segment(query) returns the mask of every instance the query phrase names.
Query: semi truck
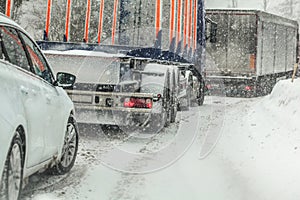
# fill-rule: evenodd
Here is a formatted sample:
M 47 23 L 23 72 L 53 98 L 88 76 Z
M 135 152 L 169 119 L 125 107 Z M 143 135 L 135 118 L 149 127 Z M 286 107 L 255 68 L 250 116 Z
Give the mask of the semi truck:
M 244 96 L 248 97 L 265 95 L 270 93 L 278 80 L 291 77 L 294 65 L 297 61 L 298 25 L 296 21 L 257 10 L 221 9 L 207 9 L 206 13 L 208 18 L 216 23 L 218 27 L 217 38 L 216 43 L 208 43 L 207 48 L 206 87 L 211 94 L 220 94 L 230 96 Z
M 165 1 L 157 0 L 152 2 L 142 1 L 136 6 L 128 1 L 114 1 L 113 22 L 111 32 L 111 40 L 100 40 L 104 37 L 101 29 L 102 19 L 112 15 L 105 13 L 100 16 L 98 36 L 97 42 L 90 42 L 86 36 L 82 43 L 70 42 L 69 31 L 65 32 L 64 42 L 48 41 L 50 37 L 49 26 L 45 30 L 44 41 L 37 41 L 41 48 L 56 71 L 63 71 L 76 74 L 78 78 L 74 88 L 69 88 L 68 93 L 74 102 L 77 113 L 77 122 L 92 123 L 121 126 L 129 128 L 153 126 L 158 124 L 157 131 L 175 121 L 177 111 L 184 106 L 188 108 L 191 102 L 197 102 L 202 106 L 204 98 L 204 80 L 202 74 L 205 64 L 205 44 L 208 37 L 213 43 L 215 36 L 214 22 L 205 19 L 204 0 Z M 205 34 L 206 23 L 211 23 L 212 28 Z M 106 1 L 102 7 L 108 9 L 111 4 Z M 180 76 L 184 72 L 182 81 L 187 83 L 180 86 Z M 144 11 L 146 16 L 153 16 L 142 18 L 135 15 L 141 15 Z M 88 37 L 88 23 L 84 31 Z M 69 24 L 67 20 L 65 30 L 69 30 Z M 106 28 L 106 37 L 110 35 L 109 30 Z M 46 21 L 50 21 L 48 14 Z M 134 18 L 127 14 L 132 13 Z M 193 84 L 198 87 L 192 88 Z M 148 14 L 149 10 L 154 11 Z M 166 12 L 161 12 L 164 8 Z M 115 14 L 120 11 L 120 15 Z M 178 19 L 174 18 L 177 14 Z M 116 26 L 118 20 L 119 26 Z
M 76 118 L 79 123 L 110 125 L 114 125 L 119 127 L 123 130 L 128 128 L 147 127 L 152 120 L 160 118 L 155 127 L 152 126 L 153 131 L 158 131 L 171 122 L 170 98 L 169 93 L 170 84 L 169 71 L 163 66 L 159 65 L 161 71 L 137 69 L 133 59 L 123 54 L 116 54 L 83 50 L 69 50 L 65 51 L 49 50 L 44 51 L 55 72 L 63 72 L 73 73 L 77 75 L 76 83 L 73 88 L 70 88 L 66 91 L 74 103 L 76 111 Z M 147 83 L 147 79 L 156 79 L 157 90 L 151 90 L 151 84 Z M 148 64 L 144 64 L 144 69 L 147 65 Z
M 182 107 L 188 108 L 189 104 L 184 104 L 181 102 L 190 101 L 196 101 L 200 96 L 194 95 L 194 91 L 199 91 L 201 77 L 196 73 L 197 69 L 186 61 L 187 65 L 180 62 L 174 62 L 158 59 L 162 56 L 149 58 L 135 54 L 134 58 L 131 51 L 124 54 L 111 51 L 109 53 L 103 52 L 103 49 L 91 51 L 80 49 L 83 45 L 77 46 L 74 51 L 74 44 L 66 43 L 64 48 L 72 46 L 72 48 L 63 50 L 58 50 L 55 43 L 47 43 L 39 43 L 53 68 L 54 72 L 66 72 L 76 74 L 77 78 L 74 87 L 66 89 L 75 106 L 77 122 L 81 123 L 96 124 L 100 124 L 106 127 L 115 126 L 127 131 L 142 130 L 149 130 L 152 132 L 158 132 L 163 128 L 175 122 L 178 109 Z M 152 51 L 151 56 L 158 49 L 147 49 L 148 53 Z M 184 86 L 181 86 L 180 82 L 182 74 L 184 74 L 183 78 Z M 47 49 L 43 46 L 47 44 Z

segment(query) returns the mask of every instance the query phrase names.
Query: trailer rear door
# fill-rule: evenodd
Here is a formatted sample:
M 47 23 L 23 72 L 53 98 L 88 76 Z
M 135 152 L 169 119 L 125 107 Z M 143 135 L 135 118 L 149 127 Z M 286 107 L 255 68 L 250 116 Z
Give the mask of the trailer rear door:
M 215 74 L 222 73 L 230 73 L 230 75 L 239 74 L 239 75 L 244 74 L 246 75 L 255 73 L 255 66 L 256 44 L 256 17 L 255 13 L 251 12 L 247 13 L 243 13 L 224 11 L 208 11 L 207 16 L 212 20 L 218 24 L 217 43 L 207 43 L 207 56 L 208 62 L 207 71 L 208 75 L 211 73 Z

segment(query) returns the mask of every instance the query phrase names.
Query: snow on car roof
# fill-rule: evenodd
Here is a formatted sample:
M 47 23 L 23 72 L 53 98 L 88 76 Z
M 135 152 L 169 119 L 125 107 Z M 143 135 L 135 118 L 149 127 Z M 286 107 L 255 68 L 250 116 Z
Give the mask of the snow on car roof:
M 106 57 L 115 58 L 120 57 L 124 57 L 127 55 L 121 54 L 114 54 L 103 52 L 96 51 L 78 50 L 69 50 L 65 51 L 53 50 L 43 50 L 43 53 L 47 54 L 60 55 L 66 55 L 75 56 L 73 55 L 80 56 L 87 56 L 102 57 Z
M 154 63 L 150 63 L 146 65 L 144 69 L 144 72 L 149 72 L 156 73 L 154 72 L 161 73 L 166 73 L 166 70 L 170 67 L 167 65 L 160 64 Z

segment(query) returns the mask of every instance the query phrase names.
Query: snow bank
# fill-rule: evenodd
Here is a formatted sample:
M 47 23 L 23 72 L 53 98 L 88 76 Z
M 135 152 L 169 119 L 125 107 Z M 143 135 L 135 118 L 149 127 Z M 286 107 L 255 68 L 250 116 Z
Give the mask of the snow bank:
M 246 104 L 242 103 L 235 108 L 227 113 L 227 118 L 226 122 L 231 124 L 225 125 L 223 132 L 223 137 L 218 146 L 218 151 L 223 151 L 226 163 L 230 163 L 234 172 L 239 178 L 243 187 L 249 195 L 246 199 L 266 199 L 279 200 L 284 199 L 295 200 L 300 199 L 300 195 L 298 186 L 300 185 L 300 127 L 298 121 L 300 121 L 299 115 L 300 109 L 300 80 L 296 80 L 293 84 L 290 79 L 278 82 L 270 95 Z
M 277 116 L 278 120 L 278 121 L 287 122 L 291 125 L 295 126 L 296 128 L 299 123 L 300 119 L 299 117 L 300 109 L 300 79 L 296 79 L 293 83 L 289 80 L 280 81 L 280 82 L 276 84 L 271 94 L 265 98 L 263 102 L 263 106 Z

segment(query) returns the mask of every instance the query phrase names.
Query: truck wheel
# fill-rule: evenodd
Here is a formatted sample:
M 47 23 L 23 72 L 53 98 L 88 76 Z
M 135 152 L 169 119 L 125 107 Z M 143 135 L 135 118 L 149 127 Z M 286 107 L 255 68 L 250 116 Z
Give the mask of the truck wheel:
M 190 90 L 187 90 L 187 94 L 185 99 L 186 101 L 186 106 L 184 106 L 182 110 L 188 111 L 191 105 L 191 94 Z
M 180 103 L 180 109 L 178 110 L 183 111 L 188 111 L 191 103 L 189 95 L 188 95 L 184 98 L 185 104 L 186 105 L 181 105 Z
M 164 126 L 167 127 L 170 125 L 171 121 L 171 109 L 168 109 L 168 111 L 166 111 L 165 116 L 166 118 Z
M 171 116 L 170 123 L 174 123 L 176 118 L 176 112 L 174 106 L 173 106 L 171 110 Z
M 175 100 L 173 100 L 173 102 L 171 106 L 171 118 L 170 122 L 173 123 L 175 122 L 177 113 L 177 107 L 178 107 L 176 103 L 175 105 Z
M 199 90 L 199 97 L 197 99 L 197 104 L 200 106 L 202 106 L 204 102 L 205 96 L 205 86 L 204 82 L 202 82 Z
M 101 129 L 104 134 L 109 137 L 114 136 L 118 136 L 123 135 L 127 133 L 135 130 L 131 124 L 126 126 L 110 125 L 101 125 Z
M 73 116 L 71 115 L 68 120 L 66 131 L 64 139 L 64 144 L 62 150 L 62 155 L 59 162 L 52 168 L 52 172 L 59 175 L 64 174 L 70 171 L 73 166 L 74 165 L 78 149 L 78 139 L 79 139 L 77 127 L 76 122 Z
M 22 146 L 22 141 L 20 135 L 20 134 L 17 130 L 16 132 L 12 142 L 5 162 L 4 170 L 2 174 L 2 181 L 0 184 L 0 197 L 1 199 L 10 200 L 18 200 L 22 186 L 23 172 L 24 154 Z

